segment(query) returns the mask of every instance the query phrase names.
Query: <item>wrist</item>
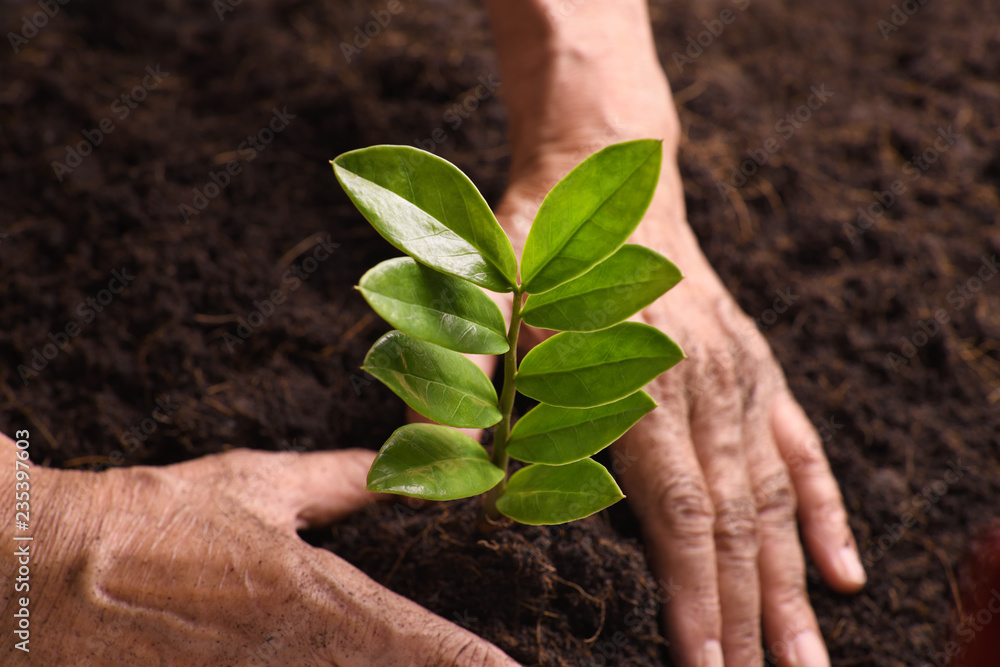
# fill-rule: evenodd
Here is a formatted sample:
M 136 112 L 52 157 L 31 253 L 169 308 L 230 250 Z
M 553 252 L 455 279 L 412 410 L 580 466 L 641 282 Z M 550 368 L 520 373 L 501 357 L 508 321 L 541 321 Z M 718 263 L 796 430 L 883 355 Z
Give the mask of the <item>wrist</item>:
M 508 109 L 512 179 L 539 169 L 538 156 L 567 154 L 582 158 L 608 144 L 639 138 L 664 138 L 668 156 L 675 154 L 679 127 L 668 84 L 657 57 L 645 0 L 590 0 L 584 4 L 560 0 L 491 0 L 488 5 L 504 82 L 504 94 Z

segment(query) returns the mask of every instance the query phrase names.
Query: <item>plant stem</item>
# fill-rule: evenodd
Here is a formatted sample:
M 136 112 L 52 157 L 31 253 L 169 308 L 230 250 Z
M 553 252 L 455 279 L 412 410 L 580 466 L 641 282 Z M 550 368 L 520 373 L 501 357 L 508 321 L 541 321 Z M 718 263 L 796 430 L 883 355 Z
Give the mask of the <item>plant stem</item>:
M 494 432 L 494 441 L 492 459 L 493 464 L 505 471 L 505 477 L 493 488 L 488 493 L 485 501 L 484 510 L 487 517 L 494 520 L 500 516 L 496 506 L 496 501 L 505 489 L 507 478 L 506 474 L 509 460 L 506 452 L 511 426 L 511 419 L 516 391 L 515 378 L 517 367 L 517 346 L 518 334 L 521 322 L 521 313 L 523 293 L 518 285 L 513 294 L 513 305 L 507 339 L 509 348 L 504 357 L 504 378 L 499 403 L 499 407 L 502 417 Z

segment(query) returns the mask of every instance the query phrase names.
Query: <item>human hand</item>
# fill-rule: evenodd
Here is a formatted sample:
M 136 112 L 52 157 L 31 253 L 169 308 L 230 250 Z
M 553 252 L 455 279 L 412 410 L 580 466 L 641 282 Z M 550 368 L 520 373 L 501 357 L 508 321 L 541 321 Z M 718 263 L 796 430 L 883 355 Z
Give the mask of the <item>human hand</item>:
M 762 665 L 760 626 L 762 616 L 766 643 L 782 665 L 818 667 L 829 663 L 805 589 L 805 564 L 796 526 L 796 506 L 807 544 L 828 582 L 839 591 L 855 591 L 865 580 L 839 491 L 814 428 L 787 388 L 784 375 L 752 320 L 742 312 L 708 264 L 683 219 L 683 199 L 666 178 L 633 240 L 658 250 L 676 263 L 687 276 L 677 287 L 635 317 L 664 331 L 680 344 L 689 358 L 645 388 L 661 405 L 613 446 L 614 468 L 643 527 L 653 571 L 661 580 L 680 585 L 666 609 L 666 623 L 676 656 L 683 665 L 723 665 Z M 523 244 L 523 220 L 531 220 L 542 195 L 564 172 L 558 171 L 547 177 L 538 172 L 514 180 L 498 212 L 502 223 L 515 235 L 515 245 Z M 527 350 L 552 333 L 524 327 L 521 338 Z M 575 156 L 562 161 L 570 167 L 583 156 Z M 550 155 L 547 164 L 560 162 Z
M 806 543 L 826 581 L 838 591 L 852 592 L 866 580 L 839 491 L 814 428 L 787 388 L 783 374 L 763 337 L 735 302 L 702 253 L 686 219 L 676 155 L 681 131 L 665 77 L 656 59 L 643 3 L 598 1 L 579 6 L 560 20 L 547 0 L 496 1 L 490 6 L 510 109 L 512 160 L 510 184 L 497 215 L 519 252 L 544 194 L 584 157 L 609 144 L 639 138 L 664 138 L 663 168 L 657 193 L 633 240 L 663 253 L 685 273 L 685 280 L 635 318 L 658 327 L 680 344 L 689 358 L 646 387 L 660 405 L 613 446 L 614 467 L 642 524 L 653 573 L 677 589 L 665 607 L 665 624 L 675 658 L 684 666 L 762 665 L 761 623 L 769 651 L 782 666 L 821 667 L 830 663 L 806 592 L 804 558 L 796 526 L 797 512 Z M 525 327 L 520 340 L 529 347 L 549 334 Z M 535 38 L 524 24 L 541 15 Z
M 362 487 L 374 453 L 362 450 L 304 454 L 255 452 L 240 450 L 167 467 L 114 469 L 101 474 L 31 467 L 31 505 L 35 518 L 30 596 L 32 664 L 118 665 L 154 664 L 217 665 L 449 665 L 502 666 L 517 665 L 497 648 L 386 589 L 332 553 L 308 545 L 297 536 L 296 529 L 329 524 L 377 498 Z M 13 471 L 14 444 L 0 434 L 0 463 Z M 0 629 L 5 637 L 12 637 L 11 614 L 4 614 Z M 2 557 L 3 573 L 15 571 L 9 548 Z M 8 641 L 5 664 L 21 653 Z M 3 596 L 13 595 L 13 585 L 3 585 Z

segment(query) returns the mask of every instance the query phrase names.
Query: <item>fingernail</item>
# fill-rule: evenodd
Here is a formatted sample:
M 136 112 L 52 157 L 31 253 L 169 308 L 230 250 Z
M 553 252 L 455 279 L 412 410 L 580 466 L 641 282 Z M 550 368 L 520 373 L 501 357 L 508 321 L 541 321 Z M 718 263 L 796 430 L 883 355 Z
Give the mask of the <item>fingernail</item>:
M 849 546 L 843 546 L 839 552 L 839 556 L 841 568 L 841 572 L 845 579 L 854 584 L 859 586 L 864 584 L 867 580 L 867 576 L 859 557 L 855 549 Z
M 715 640 L 710 640 L 705 643 L 703 649 L 700 663 L 701 667 L 724 667 L 723 654 L 720 643 Z
M 789 655 L 789 662 L 794 667 L 830 667 L 830 661 L 824 644 L 818 635 L 811 631 L 805 631 L 796 636 L 793 641 Z

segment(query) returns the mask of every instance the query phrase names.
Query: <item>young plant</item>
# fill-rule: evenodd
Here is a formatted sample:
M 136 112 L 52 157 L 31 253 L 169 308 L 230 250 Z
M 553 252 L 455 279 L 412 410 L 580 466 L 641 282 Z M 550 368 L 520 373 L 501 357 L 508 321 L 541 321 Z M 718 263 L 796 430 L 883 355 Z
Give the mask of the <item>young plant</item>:
M 627 320 L 682 279 L 674 264 L 649 248 L 625 243 L 646 211 L 658 181 L 662 151 L 660 141 L 640 140 L 610 146 L 585 159 L 547 194 L 532 224 L 519 265 L 511 244 L 475 185 L 452 164 L 427 152 L 404 146 L 377 146 L 345 153 L 332 161 L 337 179 L 362 214 L 385 239 L 409 256 L 385 261 L 365 273 L 357 287 L 374 310 L 396 328 L 379 339 L 367 354 L 363 368 L 399 395 L 410 407 L 441 425 L 411 424 L 397 429 L 382 447 L 369 472 L 367 489 L 433 500 L 451 500 L 487 493 L 485 511 L 492 519 L 503 515 L 525 524 L 558 524 L 586 517 L 625 497 L 608 471 L 591 457 L 620 437 L 657 404 L 641 388 L 685 356 L 679 347 L 655 327 Z M 489 378 L 462 353 L 504 355 L 502 391 L 499 398 Z M 517 364 L 517 342 L 521 323 L 561 332 L 536 346 Z M 475 440 L 451 428 L 485 428 L 496 425 L 492 456 Z M 496 303 L 481 289 L 514 293 L 509 327 Z M 516 391 L 540 402 L 514 425 L 511 421 Z M 508 478 L 509 457 L 529 463 Z

